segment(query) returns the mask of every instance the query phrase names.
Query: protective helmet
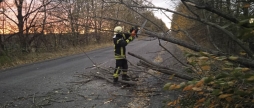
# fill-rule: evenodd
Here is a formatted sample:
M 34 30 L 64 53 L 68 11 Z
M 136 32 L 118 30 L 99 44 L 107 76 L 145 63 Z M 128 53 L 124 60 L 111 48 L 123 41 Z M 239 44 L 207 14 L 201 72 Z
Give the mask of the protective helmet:
M 117 34 L 122 32 L 123 30 L 121 26 L 116 26 L 114 29 L 114 34 Z

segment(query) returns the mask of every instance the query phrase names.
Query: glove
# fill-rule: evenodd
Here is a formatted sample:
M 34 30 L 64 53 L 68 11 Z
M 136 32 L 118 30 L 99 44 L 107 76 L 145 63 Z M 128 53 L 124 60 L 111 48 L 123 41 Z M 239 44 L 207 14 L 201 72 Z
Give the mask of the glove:
M 134 37 L 136 36 L 136 30 L 134 30 L 131 32 L 131 36 Z

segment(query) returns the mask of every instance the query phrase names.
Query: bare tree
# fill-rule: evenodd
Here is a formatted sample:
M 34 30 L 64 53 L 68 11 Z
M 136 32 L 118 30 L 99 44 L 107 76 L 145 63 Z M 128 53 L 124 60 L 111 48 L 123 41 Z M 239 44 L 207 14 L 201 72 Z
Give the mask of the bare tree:
M 0 55 L 3 55 L 4 51 L 4 45 L 3 40 L 5 33 L 5 15 L 4 17 L 5 8 L 3 2 L 4 1 L 0 1 L 0 6 L 1 4 L 0 8 L 1 6 L 0 10 L 1 8 L 1 14 L 0 15 L 3 17 L 1 18 L 2 24 L 2 28 L 1 27 L 0 29 L 2 29 L 2 35 L 1 33 L 0 40 Z
M 34 38 L 30 38 L 29 37 L 29 35 L 28 35 L 31 28 L 36 26 L 36 19 L 40 13 L 40 9 L 41 9 L 46 5 L 48 5 L 51 1 L 46 2 L 48 3 L 41 4 L 38 2 L 33 1 L 35 0 L 31 0 L 28 4 L 28 1 L 24 0 L 14 0 L 14 3 L 10 2 L 11 1 L 6 1 L 4 2 L 8 9 L 9 10 L 11 10 L 12 14 L 14 14 L 15 15 L 17 20 L 13 19 L 9 14 L 4 13 L 5 17 L 13 23 L 17 25 L 18 30 L 18 34 L 20 42 L 20 46 L 23 51 L 28 51 L 29 45 L 33 41 Z M 14 8 L 12 5 L 10 4 L 14 4 Z
M 252 57 L 253 53 L 252 52 L 244 43 L 244 42 L 239 39 L 236 38 L 232 32 L 225 29 L 221 26 L 215 23 L 209 22 L 199 17 L 195 17 L 187 15 L 168 9 L 160 7 L 139 6 L 137 6 L 129 5 L 129 7 L 133 7 L 146 8 L 160 9 L 165 11 L 168 12 L 172 12 L 181 16 L 188 18 L 192 20 L 198 21 L 204 24 L 206 24 L 219 30 L 224 33 L 232 40 L 238 44 L 239 46 L 240 47 L 247 52 L 250 57 Z M 182 46 L 189 48 L 195 51 L 204 51 L 212 53 L 218 55 L 231 55 L 224 52 L 216 51 L 198 46 L 192 45 L 188 43 L 178 40 L 175 39 L 171 37 L 160 36 L 160 35 L 149 32 L 148 32 L 149 34 L 157 37 L 164 40 L 175 43 Z M 240 22 L 235 18 L 227 15 L 228 14 L 223 14 L 223 12 L 219 11 L 205 5 L 203 6 L 194 2 L 192 2 L 182 1 L 191 5 L 189 6 L 194 6 L 200 9 L 204 9 L 210 12 L 212 12 L 232 22 L 236 23 Z M 239 59 L 238 63 L 239 62 L 245 65 L 251 66 L 252 67 L 254 66 L 252 60 L 247 58 L 241 58 L 247 61 L 245 62 Z M 120 1 L 119 3 L 121 3 Z M 242 26 L 244 26 L 243 24 Z M 162 32 L 164 32 L 163 30 Z

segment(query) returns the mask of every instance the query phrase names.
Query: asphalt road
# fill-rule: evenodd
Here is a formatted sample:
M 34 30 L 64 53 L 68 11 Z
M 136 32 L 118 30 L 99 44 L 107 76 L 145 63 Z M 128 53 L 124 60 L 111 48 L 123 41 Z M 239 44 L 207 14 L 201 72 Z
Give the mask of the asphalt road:
M 136 97 L 126 97 L 122 96 L 117 98 L 111 95 L 109 95 L 113 92 L 119 94 L 132 95 L 133 93 L 131 90 L 118 88 L 107 82 L 103 80 L 94 81 L 84 84 L 76 84 L 71 82 L 83 81 L 88 79 L 83 77 L 81 78 L 76 76 L 90 71 L 93 69 L 88 67 L 93 66 L 93 62 L 101 66 L 106 67 L 114 67 L 115 65 L 113 50 L 113 47 L 108 47 L 106 48 L 100 49 L 76 55 L 64 57 L 46 61 L 20 66 L 10 69 L 0 71 L 0 108 L 39 108 L 43 107 L 50 108 L 89 108 L 93 107 L 98 108 L 102 108 L 137 107 L 134 105 L 140 104 L 139 102 L 135 103 L 134 101 L 138 101 Z M 149 59 L 153 60 L 162 50 L 159 46 L 157 40 L 148 41 L 135 39 L 132 43 L 130 43 L 127 48 L 127 51 L 137 54 Z M 133 63 L 135 64 L 139 61 L 133 57 L 128 55 L 127 58 Z M 174 51 L 176 48 L 174 45 L 170 44 L 167 46 Z M 164 55 L 169 60 L 173 61 L 168 55 Z M 150 101 L 145 102 L 151 105 Z M 142 105 L 148 107 L 150 105 Z M 156 106 L 162 106 L 161 104 Z M 85 55 L 87 54 L 89 58 Z M 90 57 L 92 61 L 89 59 Z

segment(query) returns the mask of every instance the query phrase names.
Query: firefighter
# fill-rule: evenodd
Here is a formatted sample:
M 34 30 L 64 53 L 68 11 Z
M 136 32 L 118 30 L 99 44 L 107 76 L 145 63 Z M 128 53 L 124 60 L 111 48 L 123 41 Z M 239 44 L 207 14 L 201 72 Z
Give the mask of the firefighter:
M 113 76 L 113 81 L 115 85 L 118 81 L 119 74 L 120 74 L 122 70 L 122 80 L 129 81 L 130 79 L 130 78 L 127 74 L 128 66 L 126 56 L 126 46 L 132 41 L 133 41 L 137 33 L 138 29 L 134 29 L 133 26 L 130 30 L 130 33 L 123 33 L 123 30 L 121 26 L 116 26 L 114 29 L 114 34 L 113 41 L 115 46 L 114 51 L 115 55 L 116 65 Z

